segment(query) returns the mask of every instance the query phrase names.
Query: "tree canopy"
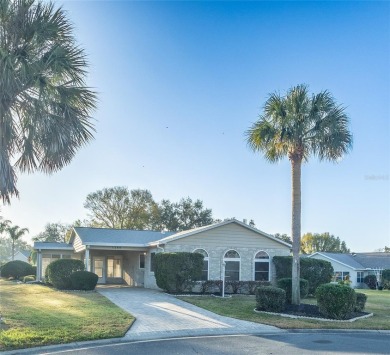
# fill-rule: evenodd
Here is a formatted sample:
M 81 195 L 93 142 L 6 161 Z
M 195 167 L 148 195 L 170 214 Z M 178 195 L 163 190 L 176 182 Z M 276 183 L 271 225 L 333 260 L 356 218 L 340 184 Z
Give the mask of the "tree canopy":
M 126 187 L 116 186 L 118 187 L 107 188 L 88 194 L 84 206 L 89 212 L 90 224 L 97 227 L 123 229 L 156 230 L 182 231 L 213 223 L 212 210 L 203 207 L 203 202 L 200 200 L 193 201 L 190 197 L 183 198 L 178 202 L 172 202 L 168 199 L 164 199 L 159 203 L 154 200 L 150 191 L 139 189 L 130 190 Z
M 39 171 L 51 174 L 69 164 L 79 148 L 89 142 L 93 137 L 94 128 L 90 116 L 96 105 L 96 94 L 85 86 L 87 62 L 84 50 L 77 45 L 73 33 L 73 28 L 65 13 L 61 8 L 55 9 L 53 4 L 49 2 L 29 0 L 1 0 L 0 5 L 0 177 L 0 197 L 9 204 L 11 196 L 18 196 L 17 184 L 17 173 Z
M 72 226 L 58 222 L 55 223 L 47 223 L 45 226 L 44 230 L 34 237 L 32 239 L 37 242 L 67 242 L 69 238 L 69 234 L 68 232 Z
M 301 252 L 307 254 L 311 254 L 317 252 L 324 252 L 345 253 L 349 253 L 350 249 L 346 245 L 345 241 L 341 241 L 340 238 L 330 234 L 327 232 L 325 233 L 307 233 L 302 236 L 301 243 Z

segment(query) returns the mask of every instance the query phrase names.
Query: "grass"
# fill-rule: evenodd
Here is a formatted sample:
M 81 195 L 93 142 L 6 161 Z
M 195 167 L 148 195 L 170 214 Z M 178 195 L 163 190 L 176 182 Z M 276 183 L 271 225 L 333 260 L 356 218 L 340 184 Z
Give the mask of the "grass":
M 364 293 L 368 296 L 365 311 L 367 312 L 374 313 L 374 317 L 358 320 L 354 322 L 322 322 L 317 320 L 297 319 L 286 318 L 281 316 L 255 313 L 254 309 L 256 306 L 255 296 L 235 295 L 233 297 L 224 299 L 208 296 L 201 297 L 197 296 L 191 297 L 179 297 L 180 299 L 200 307 L 221 315 L 230 317 L 274 326 L 285 329 L 375 329 L 390 330 L 390 291 L 362 290 L 357 291 Z M 313 297 L 302 301 L 304 303 L 316 304 L 316 301 Z
M 134 317 L 118 307 L 97 292 L 69 291 L 59 291 L 45 286 L 33 284 L 22 284 L 1 280 L 0 285 L 1 289 L 0 312 L 2 319 L 0 323 L 0 351 L 46 345 L 116 337 L 122 337 L 134 321 Z

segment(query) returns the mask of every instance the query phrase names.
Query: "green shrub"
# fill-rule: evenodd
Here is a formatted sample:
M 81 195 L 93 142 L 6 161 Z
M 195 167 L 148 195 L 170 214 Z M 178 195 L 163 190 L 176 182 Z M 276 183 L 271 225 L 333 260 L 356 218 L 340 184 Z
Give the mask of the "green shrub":
M 206 280 L 208 281 L 203 281 L 201 287 L 201 293 L 212 293 L 217 292 L 216 289 L 221 295 L 222 291 L 222 280 Z
M 188 290 L 193 283 L 201 278 L 203 265 L 203 255 L 196 253 L 183 252 L 171 253 L 164 252 L 155 254 L 155 274 L 156 282 L 158 287 L 171 293 L 179 293 Z
M 26 282 L 35 281 L 35 275 L 27 275 L 29 276 L 24 276 L 23 278 L 23 282 L 26 283 Z
M 377 280 L 376 276 L 372 274 L 373 275 L 368 275 L 364 277 L 364 283 L 371 289 L 376 289 L 377 281 Z
M 262 286 L 271 286 L 271 282 L 267 281 L 244 281 L 244 287 L 246 284 L 247 288 L 247 292 L 251 295 L 255 295 L 256 291 L 256 288 Z
M 289 303 L 293 302 L 292 301 L 292 278 L 282 278 L 277 281 L 277 286 L 282 289 L 285 290 L 286 294 L 286 301 Z M 300 296 L 302 299 L 307 297 L 308 293 L 309 285 L 307 280 L 301 278 L 300 281 Z
M 357 312 L 361 312 L 364 310 L 367 298 L 367 297 L 368 296 L 363 293 L 356 292 L 356 302 L 355 309 L 353 309 Z
M 76 271 L 70 275 L 71 285 L 72 285 L 72 289 L 77 290 L 86 290 L 84 291 L 94 290 L 98 281 L 98 277 L 99 276 L 94 273 L 86 271 Z
M 72 286 L 70 277 L 73 272 L 79 271 L 83 271 L 85 267 L 84 268 L 84 264 L 81 260 L 71 259 L 59 259 L 50 263 L 46 269 L 47 273 L 48 280 L 55 288 L 60 289 L 71 289 Z
M 311 258 L 300 258 L 300 277 L 308 281 L 309 285 L 308 293 L 314 295 L 317 287 L 322 284 L 326 284 L 330 282 L 334 273 L 333 267 L 329 261 L 322 260 Z M 290 278 L 292 274 L 292 256 L 273 256 L 273 262 L 275 266 L 276 275 L 276 279 L 286 278 Z
M 280 312 L 284 310 L 286 302 L 286 293 L 283 289 L 271 286 L 260 286 L 256 288 L 256 309 L 259 310 L 273 312 Z
M 390 269 L 386 269 L 382 271 L 382 285 L 384 289 L 390 289 Z
M 326 284 L 318 287 L 316 291 L 317 304 L 319 308 L 319 310 L 323 315 L 332 319 L 344 319 L 355 309 L 356 301 L 356 295 L 354 290 L 348 286 L 341 285 L 337 284 Z
M 28 275 L 32 275 L 34 273 L 34 269 L 33 266 L 26 262 L 18 260 L 14 260 L 16 261 L 12 261 L 8 262 L 2 266 L 1 271 L 1 276 L 4 277 L 9 278 L 11 277 L 16 279 L 21 278 Z

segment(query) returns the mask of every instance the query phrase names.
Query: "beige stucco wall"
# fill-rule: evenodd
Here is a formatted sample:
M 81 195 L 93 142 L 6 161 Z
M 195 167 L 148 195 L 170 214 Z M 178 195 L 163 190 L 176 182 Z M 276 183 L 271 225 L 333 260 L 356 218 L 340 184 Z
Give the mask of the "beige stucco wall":
M 192 252 L 197 249 L 203 249 L 209 254 L 209 280 L 220 280 L 222 277 L 222 262 L 226 251 L 233 249 L 237 251 L 240 255 L 240 280 L 245 281 L 254 280 L 254 257 L 258 251 L 262 250 L 268 253 L 270 257 L 270 280 L 272 283 L 275 279 L 275 270 L 272 261 L 273 256 L 285 256 L 290 255 L 290 248 L 267 237 L 236 224 L 232 223 L 210 230 L 172 241 L 164 245 L 164 251 L 169 252 L 178 252 L 183 251 L 188 252 Z M 147 267 L 145 271 L 145 287 L 150 288 L 157 288 L 155 281 L 154 274 L 150 272 L 150 253 L 147 254 Z M 162 250 L 153 249 L 154 252 L 161 252 Z

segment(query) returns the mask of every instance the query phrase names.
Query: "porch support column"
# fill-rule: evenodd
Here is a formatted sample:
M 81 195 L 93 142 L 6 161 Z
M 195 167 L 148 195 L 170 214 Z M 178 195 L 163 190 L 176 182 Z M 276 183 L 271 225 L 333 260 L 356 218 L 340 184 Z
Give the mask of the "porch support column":
M 86 271 L 91 271 L 90 264 L 90 259 L 89 246 L 86 246 L 85 257 L 85 263 Z
M 38 281 L 42 281 L 42 254 L 40 249 L 38 249 L 37 252 L 37 262 L 36 279 Z

